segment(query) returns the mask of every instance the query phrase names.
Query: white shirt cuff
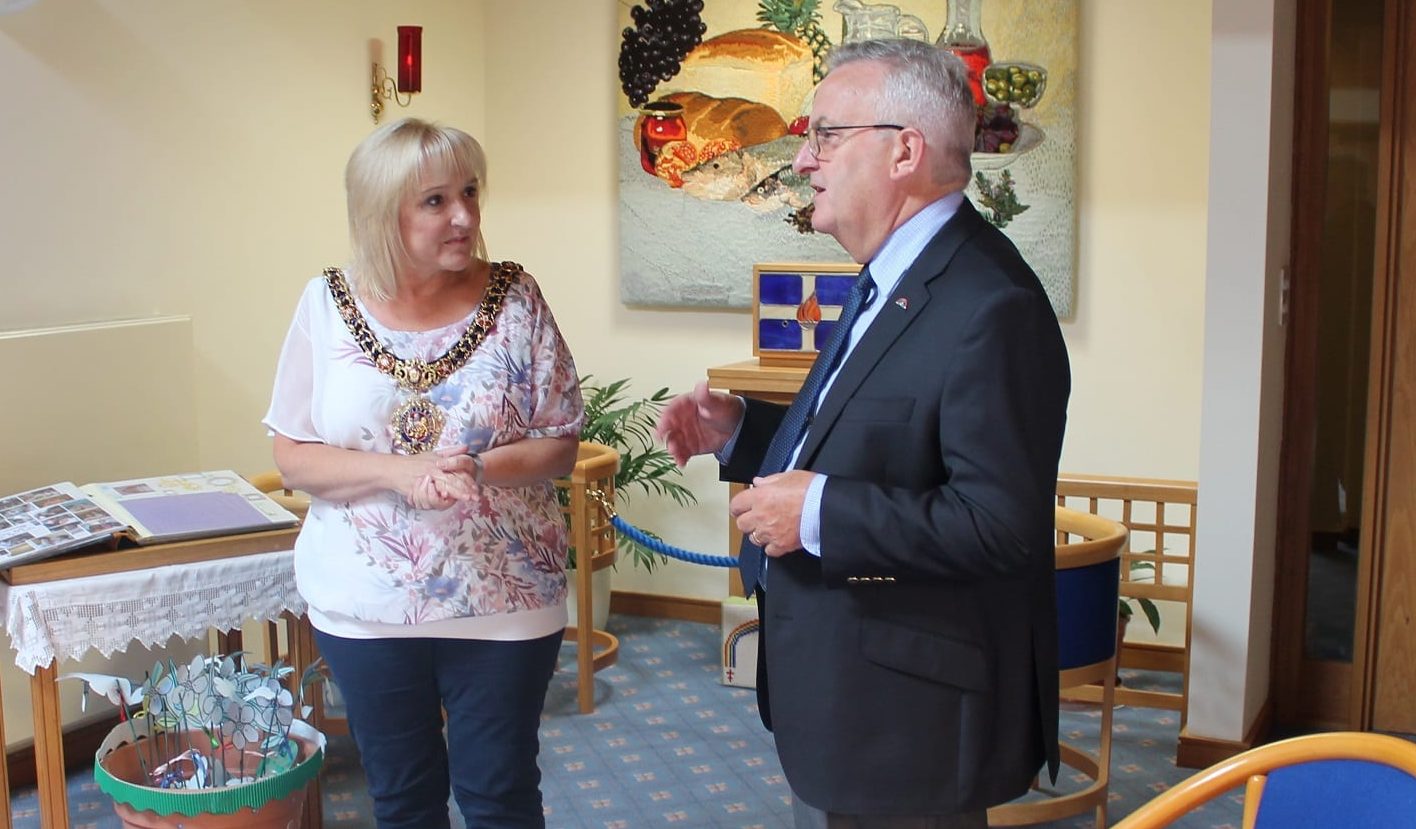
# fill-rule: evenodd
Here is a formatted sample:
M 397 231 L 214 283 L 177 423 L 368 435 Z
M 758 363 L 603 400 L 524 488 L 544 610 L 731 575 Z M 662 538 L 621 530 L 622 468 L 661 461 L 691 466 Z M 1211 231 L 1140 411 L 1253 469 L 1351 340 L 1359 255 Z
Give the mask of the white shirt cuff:
M 800 522 L 799 533 L 803 549 L 814 556 L 821 557 L 821 539 L 820 510 L 822 494 L 828 476 L 815 473 L 804 497 Z

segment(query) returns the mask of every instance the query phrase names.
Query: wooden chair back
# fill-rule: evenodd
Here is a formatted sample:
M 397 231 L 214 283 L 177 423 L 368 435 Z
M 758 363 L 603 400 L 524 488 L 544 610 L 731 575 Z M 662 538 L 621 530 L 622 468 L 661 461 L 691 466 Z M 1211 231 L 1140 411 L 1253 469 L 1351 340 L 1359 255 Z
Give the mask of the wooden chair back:
M 1147 803 L 1116 825 L 1115 829 L 1152 829 L 1171 825 L 1206 803 L 1238 787 L 1244 786 L 1243 829 L 1273 829 L 1302 826 L 1311 829 L 1365 829 L 1416 825 L 1416 742 L 1372 733 L 1338 732 L 1301 736 L 1250 749 L 1195 774 Z
M 1116 703 L 1178 711 L 1184 727 L 1188 694 L 1197 512 L 1197 484 L 1190 481 L 1061 473 L 1057 487 L 1057 505 L 1120 521 L 1130 532 L 1121 554 L 1121 597 L 1133 600 L 1146 599 L 1157 603 L 1164 617 L 1160 640 L 1156 642 L 1127 641 L 1123 646 L 1120 658 L 1121 667 L 1180 674 L 1179 691 L 1145 691 L 1122 687 L 1117 690 Z M 1127 629 L 1133 641 L 1138 630 L 1149 628 L 1138 612 Z M 1082 689 L 1073 699 L 1098 701 L 1096 689 Z M 1183 626 L 1178 632 L 1171 625 Z
M 1101 712 L 1098 753 L 1094 754 L 1064 741 L 1059 744 L 1062 763 L 1086 776 L 1091 782 L 1080 790 L 1052 797 L 1019 800 L 988 809 L 989 826 L 1012 826 L 1039 823 L 1093 811 L 1098 829 L 1106 824 L 1117 655 L 1116 638 L 1119 557 L 1127 539 L 1127 528 L 1119 522 L 1058 506 L 1055 510 L 1059 656 L 1059 685 L 1064 689 L 1085 685 L 1098 689 Z
M 302 492 L 296 492 L 284 487 L 283 481 L 279 472 L 272 469 L 248 477 L 248 482 L 287 510 L 293 513 L 303 521 L 308 511 L 310 503 L 309 496 Z

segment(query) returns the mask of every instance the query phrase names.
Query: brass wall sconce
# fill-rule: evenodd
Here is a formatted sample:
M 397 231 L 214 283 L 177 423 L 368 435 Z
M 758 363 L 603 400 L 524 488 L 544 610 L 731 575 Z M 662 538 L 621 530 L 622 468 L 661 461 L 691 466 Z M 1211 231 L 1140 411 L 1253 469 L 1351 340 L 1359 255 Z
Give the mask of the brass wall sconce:
M 398 47 L 397 80 L 393 78 L 375 61 L 372 66 L 371 112 L 374 123 L 378 124 L 384 109 L 384 101 L 390 100 L 405 108 L 411 103 L 411 95 L 421 92 L 421 26 L 398 26 Z M 407 98 L 400 98 L 400 92 Z

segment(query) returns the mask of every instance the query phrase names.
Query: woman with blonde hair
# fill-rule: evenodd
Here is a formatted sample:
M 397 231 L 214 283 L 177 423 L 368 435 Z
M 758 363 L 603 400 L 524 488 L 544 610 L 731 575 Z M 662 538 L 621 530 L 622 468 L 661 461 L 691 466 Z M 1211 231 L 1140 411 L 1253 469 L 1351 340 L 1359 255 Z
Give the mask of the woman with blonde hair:
M 352 258 L 349 269 L 329 268 L 303 291 L 280 358 L 266 424 L 274 438 L 274 459 L 287 486 L 311 494 L 312 506 L 295 546 L 296 581 L 315 629 L 317 643 L 343 695 L 380 827 L 447 827 L 450 790 L 468 826 L 542 827 L 537 726 L 564 629 L 566 533 L 551 480 L 568 473 L 575 461 L 583 410 L 573 359 L 534 279 L 513 262 L 489 262 L 480 226 L 487 162 L 478 141 L 459 130 L 408 118 L 377 129 L 355 149 L 345 169 Z

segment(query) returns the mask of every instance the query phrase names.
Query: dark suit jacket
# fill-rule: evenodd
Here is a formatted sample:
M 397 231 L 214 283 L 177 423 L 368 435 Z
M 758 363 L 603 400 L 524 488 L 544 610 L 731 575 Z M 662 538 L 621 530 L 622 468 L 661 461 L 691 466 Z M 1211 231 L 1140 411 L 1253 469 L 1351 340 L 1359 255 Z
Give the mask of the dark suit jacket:
M 944 814 L 986 807 L 1022 795 L 1045 760 L 1056 772 L 1058 693 L 1054 560 L 1054 493 L 1071 379 L 1065 347 L 1053 310 L 1037 278 L 1010 241 L 965 202 L 905 274 L 843 366 L 806 435 L 796 466 L 831 476 L 822 494 L 822 557 L 799 551 L 770 561 L 762 610 L 766 676 L 759 675 L 760 702 L 790 784 L 807 803 L 827 811 L 860 814 Z M 750 481 L 784 409 L 750 400 L 742 430 L 722 477 Z

